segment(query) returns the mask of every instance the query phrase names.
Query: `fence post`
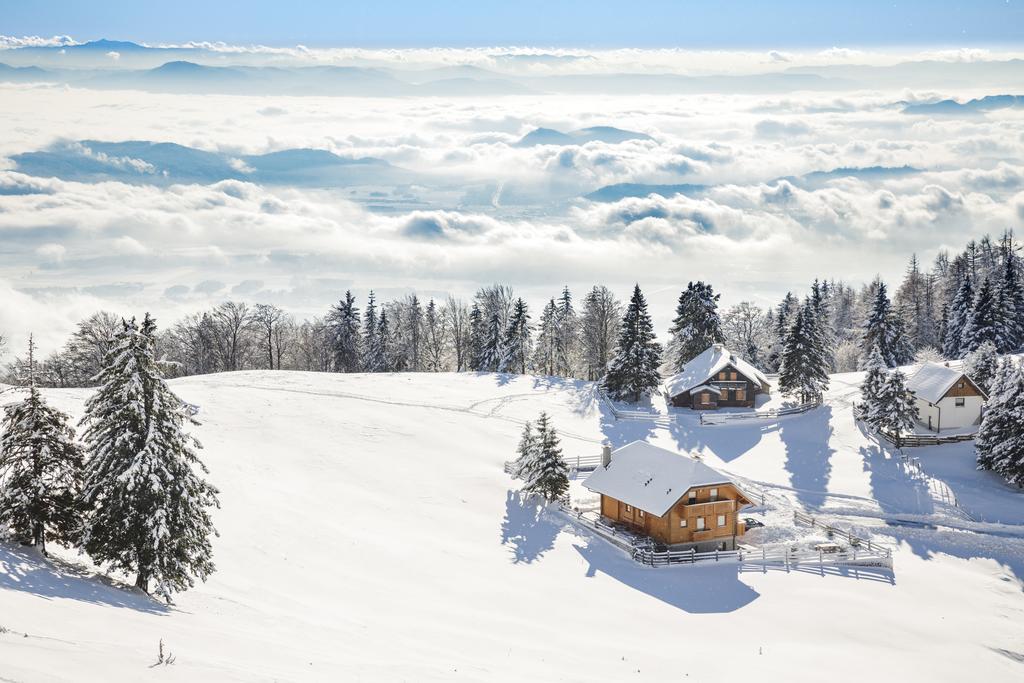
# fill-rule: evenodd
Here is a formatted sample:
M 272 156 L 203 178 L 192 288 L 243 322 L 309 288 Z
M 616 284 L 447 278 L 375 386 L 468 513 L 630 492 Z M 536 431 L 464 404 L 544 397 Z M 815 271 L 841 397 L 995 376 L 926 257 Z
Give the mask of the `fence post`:
M 695 547 L 691 547 L 691 564 L 696 562 L 695 561 Z
M 715 555 L 715 561 L 718 562 L 719 560 L 719 550 L 716 546 Z

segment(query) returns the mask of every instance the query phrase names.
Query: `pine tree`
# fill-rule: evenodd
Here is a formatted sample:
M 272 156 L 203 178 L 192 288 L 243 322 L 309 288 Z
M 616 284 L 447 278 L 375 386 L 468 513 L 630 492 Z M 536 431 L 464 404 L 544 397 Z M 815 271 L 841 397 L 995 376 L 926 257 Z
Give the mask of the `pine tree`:
M 475 301 L 471 308 L 469 318 L 469 346 L 468 344 L 469 369 L 473 371 L 478 371 L 483 370 L 483 352 L 485 344 L 487 323 L 490 321 L 484 321 L 482 311 L 479 305 Z
M 892 367 L 908 363 L 913 359 L 913 350 L 905 333 L 902 320 L 894 312 L 888 297 L 885 284 L 878 281 L 875 295 L 870 313 L 866 322 L 863 338 L 864 350 L 878 348 L 886 365 Z
M 1000 255 L 1002 263 L 1001 274 L 998 286 L 998 306 L 1001 325 L 998 336 L 998 350 L 1003 353 L 1014 353 L 1024 347 L 1024 284 L 1020 272 L 1020 259 L 1016 252 L 1012 232 L 1007 231 L 1001 240 Z
M 876 426 L 876 420 L 874 419 L 887 376 L 885 363 L 877 346 L 874 346 L 867 356 L 864 366 L 865 375 L 861 387 L 861 394 L 862 402 L 858 407 L 858 417 L 872 425 Z
M 199 476 L 208 471 L 195 452 L 201 445 L 183 430 L 186 422 L 196 422 L 185 414 L 181 400 L 173 394 L 160 374 L 154 357 L 155 323 L 147 313 L 140 329 L 133 321 L 125 323 L 98 378 L 100 386 L 85 404 L 84 437 L 89 456 L 85 470 L 84 503 L 89 511 L 84 531 L 84 547 L 94 560 L 137 575 L 136 586 L 148 592 L 151 581 L 155 583 L 155 593 L 169 600 L 172 593 L 192 587 L 195 577 L 204 580 L 214 571 L 210 536 L 215 533 L 208 508 L 218 506 L 217 490 Z
M 570 377 L 574 376 L 577 363 L 579 340 L 579 322 L 572 304 L 570 289 L 566 286 L 556 305 L 554 347 L 554 374 L 563 377 Z
M 670 339 L 666 353 L 669 372 L 678 373 L 685 364 L 714 344 L 725 342 L 717 309 L 718 295 L 713 293 L 712 285 L 700 281 L 688 283 L 687 289 L 681 293 L 676 308 L 676 315 L 670 329 Z
M 903 434 L 913 431 L 918 412 L 912 396 L 907 390 L 905 375 L 897 368 L 887 374 L 877 398 L 877 405 L 871 416 L 871 420 L 877 429 L 893 434 L 898 445 Z
M 521 476 L 524 482 L 522 489 L 525 492 L 540 495 L 549 501 L 560 499 L 568 491 L 568 466 L 564 460 L 555 428 L 550 423 L 547 414 L 542 412 L 537 421 L 535 443 L 532 456 L 521 470 Z
M 392 350 L 392 338 L 390 326 L 386 310 L 381 309 L 380 314 L 377 318 L 377 325 L 376 330 L 370 341 L 370 345 L 367 351 L 365 365 L 366 371 L 378 373 L 393 371 Z
M 516 450 L 517 456 L 512 466 L 512 476 L 518 479 L 522 479 L 527 471 L 535 457 L 535 453 L 537 445 L 537 439 L 533 431 L 531 422 L 527 421 L 524 426 L 520 441 Z
M 969 323 L 974 300 L 973 284 L 970 278 L 965 275 L 961 279 L 955 294 L 947 309 L 943 338 L 943 355 L 950 359 L 959 359 L 965 355 L 962 344 L 963 334 Z
M 541 316 L 536 343 L 534 348 L 533 365 L 536 372 L 544 376 L 554 376 L 556 371 L 556 348 L 557 326 L 556 320 L 557 312 L 554 298 L 545 305 Z
M 366 371 L 372 371 L 369 367 L 369 356 L 371 351 L 376 345 L 375 339 L 378 328 L 378 321 L 376 300 L 374 292 L 371 289 L 368 295 L 366 308 L 363 317 L 363 329 L 362 336 L 363 346 L 362 369 Z
M 0 528 L 9 527 L 20 542 L 33 545 L 45 555 L 47 539 L 69 544 L 76 541 L 81 524 L 79 500 L 82 480 L 82 455 L 67 415 L 49 406 L 40 393 L 36 383 L 36 366 L 34 358 L 34 342 L 30 336 L 27 369 L 27 395 L 23 400 L 6 406 L 0 426 Z
M 782 356 L 782 367 L 780 371 L 779 384 L 782 393 L 786 395 L 797 395 L 802 403 L 819 399 L 829 383 L 826 361 L 821 355 L 814 338 L 813 325 L 807 321 L 814 315 L 809 302 L 799 310 L 788 333 Z
M 327 317 L 327 321 L 333 337 L 334 365 L 335 372 L 358 372 L 362 367 L 360 355 L 361 347 L 361 323 L 358 309 L 355 305 L 355 299 L 349 290 L 345 292 L 345 298 L 333 307 Z
M 522 298 L 518 298 L 515 305 L 502 346 L 503 356 L 498 368 L 499 372 L 513 372 L 525 375 L 527 362 L 531 352 L 531 335 L 530 318 L 527 307 Z
M 652 392 L 660 383 L 659 367 L 661 358 L 661 346 L 656 342 L 652 324 L 645 299 L 638 285 L 636 285 L 622 322 L 616 351 L 603 382 L 604 387 L 613 399 L 639 401 L 641 396 Z
M 999 358 L 996 346 L 990 341 L 986 341 L 967 356 L 964 362 L 964 369 L 967 375 L 980 387 L 987 393 L 998 370 Z
M 978 469 L 992 471 L 1002 476 L 1010 483 L 1024 486 L 1024 370 L 1016 363 L 1007 359 L 1001 365 L 992 386 L 989 400 L 975 441 Z
M 478 365 L 478 371 L 487 372 L 496 372 L 501 364 L 504 357 L 503 343 L 505 335 L 501 325 L 501 321 L 498 313 L 494 312 L 491 317 L 480 353 Z
M 978 290 L 965 326 L 961 334 L 960 349 L 961 357 L 972 352 L 985 342 L 997 343 L 997 332 L 999 324 L 996 295 L 993 291 L 990 281 L 986 279 Z

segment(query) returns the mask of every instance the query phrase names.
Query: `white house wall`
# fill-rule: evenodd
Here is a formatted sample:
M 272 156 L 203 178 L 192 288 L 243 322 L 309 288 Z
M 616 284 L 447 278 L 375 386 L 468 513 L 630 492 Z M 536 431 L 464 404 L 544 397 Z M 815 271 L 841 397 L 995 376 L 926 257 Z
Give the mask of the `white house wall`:
M 956 407 L 956 397 L 947 397 L 940 400 L 938 404 L 933 405 L 915 396 L 915 404 L 918 410 L 918 421 L 925 426 L 929 426 L 929 415 L 931 419 L 931 429 L 944 431 L 964 428 L 976 424 L 980 418 L 983 403 L 983 399 L 979 396 L 964 396 L 964 406 Z

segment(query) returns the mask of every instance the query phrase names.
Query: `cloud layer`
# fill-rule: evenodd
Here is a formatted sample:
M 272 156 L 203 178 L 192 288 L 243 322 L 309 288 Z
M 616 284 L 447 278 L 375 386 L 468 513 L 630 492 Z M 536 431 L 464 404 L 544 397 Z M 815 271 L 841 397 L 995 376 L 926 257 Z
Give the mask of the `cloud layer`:
M 512 283 L 538 305 L 565 283 L 578 288 L 602 281 L 625 293 L 636 279 L 651 293 L 659 324 L 666 325 L 674 297 L 690 278 L 710 280 L 730 304 L 744 298 L 767 304 L 816 277 L 841 277 L 858 283 L 877 273 L 894 280 L 912 251 L 925 259 L 980 235 L 1019 225 L 1024 215 L 1024 114 L 1011 108 L 964 117 L 904 114 L 908 103 L 999 94 L 986 89 L 811 92 L 774 96 L 576 96 L 383 98 L 203 96 L 0 84 L 0 288 L 0 331 L 20 335 L 32 329 L 55 341 L 79 317 L 101 307 L 128 313 L 150 308 L 166 319 L 229 296 L 282 303 L 304 316 L 320 312 L 346 288 L 465 294 L 492 280 Z M 255 174 L 254 156 L 312 148 L 350 159 L 370 157 L 385 161 L 405 175 L 334 177 L 284 175 L 280 183 Z M 179 175 L 165 160 L 110 151 L 89 141 L 165 141 L 216 154 L 235 176 L 224 180 Z M 580 139 L 522 147 L 521 138 L 539 127 L 565 132 L 608 125 L 646 135 L 637 139 Z M 62 156 L 48 166 L 19 167 L 19 154 L 58 151 Z M 614 201 L 589 201 L 584 195 L 615 185 Z M 781 53 L 765 58 L 789 66 L 798 57 Z M 478 58 L 473 51 L 455 51 L 465 62 Z

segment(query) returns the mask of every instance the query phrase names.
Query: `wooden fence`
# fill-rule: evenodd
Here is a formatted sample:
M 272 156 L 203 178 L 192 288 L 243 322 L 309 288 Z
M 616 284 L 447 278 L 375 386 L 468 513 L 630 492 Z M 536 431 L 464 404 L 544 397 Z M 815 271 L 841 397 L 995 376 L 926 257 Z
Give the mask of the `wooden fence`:
M 802 564 L 819 564 L 875 566 L 892 567 L 891 551 L 839 530 L 834 531 L 849 540 L 850 548 L 835 552 L 826 552 L 822 550 L 796 550 L 789 546 L 765 546 L 755 549 L 741 548 L 725 551 L 698 552 L 694 549 L 686 550 L 655 550 L 649 539 L 605 523 L 599 518 L 586 517 L 578 510 L 574 510 L 562 501 L 559 506 L 559 510 L 576 522 L 590 529 L 606 540 L 628 552 L 635 562 L 654 567 L 705 562 L 729 562 L 743 564 L 794 566 Z M 814 525 L 824 526 L 809 518 Z
M 816 564 L 878 566 L 891 567 L 891 554 L 876 548 L 872 550 L 855 546 L 836 552 L 826 552 L 822 550 L 793 550 L 790 546 L 774 547 L 764 546 L 758 549 L 748 549 L 740 548 L 730 551 L 718 551 L 699 553 L 693 550 L 686 551 L 678 550 L 655 551 L 651 549 L 635 547 L 632 553 L 633 559 L 640 563 L 654 567 L 703 562 L 727 562 L 745 564 L 794 566 L 805 564 Z
M 930 446 L 969 441 L 973 441 L 975 437 L 974 433 L 967 434 L 939 435 L 920 435 L 916 434 L 900 435 L 894 434 L 880 429 L 878 433 L 881 437 L 898 447 L 913 447 Z
M 786 408 L 762 410 L 743 413 L 724 413 L 699 411 L 701 425 L 714 425 L 737 421 L 756 419 L 770 419 L 807 412 L 821 405 L 820 400 Z
M 571 472 L 588 472 L 597 469 L 601 464 L 601 453 L 595 454 L 588 454 L 569 457 L 562 456 Z M 506 461 L 503 467 L 506 474 L 513 474 L 514 468 L 514 461 Z
M 873 544 L 870 540 L 861 538 L 852 534 L 847 530 L 837 528 L 819 521 L 814 517 L 798 511 L 794 509 L 794 521 L 825 530 L 830 537 L 837 537 L 845 539 L 853 548 L 863 548 L 870 552 L 876 552 L 887 556 L 891 556 L 891 549 L 881 547 Z

